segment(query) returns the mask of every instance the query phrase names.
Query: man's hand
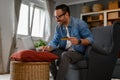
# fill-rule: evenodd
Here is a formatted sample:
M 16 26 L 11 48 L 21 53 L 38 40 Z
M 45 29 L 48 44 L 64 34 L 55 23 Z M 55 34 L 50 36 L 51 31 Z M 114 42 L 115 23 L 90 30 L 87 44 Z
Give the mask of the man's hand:
M 80 44 L 79 43 L 78 39 L 75 37 L 68 37 L 68 40 L 72 43 L 70 44 L 76 45 Z
M 75 45 L 81 45 L 79 44 L 84 45 L 89 45 L 90 43 L 91 42 L 87 39 L 81 39 L 80 38 L 81 42 L 80 44 L 79 41 L 76 37 L 69 37 L 68 40 L 71 41 L 72 44 Z
M 38 48 L 42 51 L 52 51 L 54 49 L 50 46 L 42 46 Z

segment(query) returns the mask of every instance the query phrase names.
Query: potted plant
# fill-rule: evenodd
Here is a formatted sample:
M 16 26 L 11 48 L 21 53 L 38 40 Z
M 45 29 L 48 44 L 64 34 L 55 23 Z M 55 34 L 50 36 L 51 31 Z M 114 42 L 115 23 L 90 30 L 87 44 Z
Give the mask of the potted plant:
M 42 39 L 38 40 L 35 44 L 36 49 L 37 48 L 41 46 L 46 46 L 48 44 L 43 40 Z

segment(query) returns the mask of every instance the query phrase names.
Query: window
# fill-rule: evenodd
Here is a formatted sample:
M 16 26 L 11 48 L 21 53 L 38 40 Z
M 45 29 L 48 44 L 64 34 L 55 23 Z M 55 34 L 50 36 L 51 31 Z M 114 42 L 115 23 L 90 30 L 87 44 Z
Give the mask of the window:
M 18 29 L 17 34 L 26 35 L 28 35 L 28 5 L 22 4 L 21 4 L 20 17 L 19 18 Z
M 39 37 L 43 37 L 43 32 L 44 28 L 43 30 L 45 19 L 45 15 L 44 11 L 39 9 L 40 8 L 35 8 L 35 10 L 33 22 L 32 35 L 33 36 Z M 41 14 L 43 15 L 40 15 Z
M 38 6 L 34 4 L 28 4 L 22 3 L 21 5 L 20 16 L 18 26 L 17 34 L 20 35 L 30 35 L 36 37 L 43 37 L 44 26 L 45 22 L 45 9 Z

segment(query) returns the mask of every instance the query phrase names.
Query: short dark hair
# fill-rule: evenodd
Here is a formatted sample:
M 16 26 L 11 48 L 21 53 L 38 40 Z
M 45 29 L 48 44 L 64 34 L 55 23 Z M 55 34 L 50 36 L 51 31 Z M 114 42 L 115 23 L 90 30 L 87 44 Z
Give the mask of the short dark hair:
M 64 13 L 67 12 L 68 12 L 68 13 L 70 17 L 70 11 L 69 7 L 65 4 L 61 4 L 61 5 L 56 6 L 55 10 L 62 9 L 62 10 Z

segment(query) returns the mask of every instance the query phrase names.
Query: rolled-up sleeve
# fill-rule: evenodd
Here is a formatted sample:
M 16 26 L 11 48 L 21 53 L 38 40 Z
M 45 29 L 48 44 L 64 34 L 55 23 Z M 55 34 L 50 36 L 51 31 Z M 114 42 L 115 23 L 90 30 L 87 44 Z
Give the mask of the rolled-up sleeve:
M 91 45 L 94 41 L 94 38 L 89 28 L 88 27 L 87 23 L 83 21 L 80 21 L 79 26 L 80 33 L 82 37 L 89 40 L 90 42 Z
M 57 49 L 57 47 L 59 43 L 59 35 L 57 31 L 57 28 L 56 28 L 53 38 L 49 43 L 48 46 L 52 46 L 54 50 L 56 47 Z

